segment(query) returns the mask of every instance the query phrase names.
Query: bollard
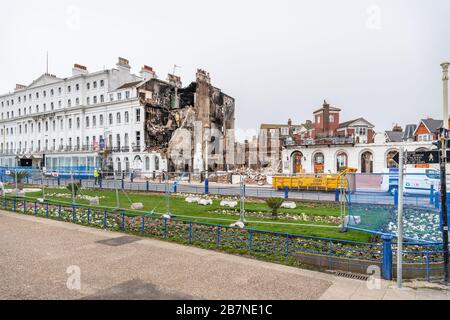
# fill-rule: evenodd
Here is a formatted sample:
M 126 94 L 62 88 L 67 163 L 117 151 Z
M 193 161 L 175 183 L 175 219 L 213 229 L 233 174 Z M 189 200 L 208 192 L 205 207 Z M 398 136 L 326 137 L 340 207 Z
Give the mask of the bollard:
M 434 193 L 434 185 L 431 185 L 430 192 L 430 204 L 434 204 L 434 198 L 435 200 Z
M 209 181 L 210 180 L 206 179 L 204 181 L 204 192 L 205 194 L 209 194 Z
M 392 273 L 393 269 L 393 265 L 392 242 L 393 237 L 390 235 L 384 235 L 382 236 L 383 244 L 383 254 L 382 269 L 382 273 L 383 279 L 388 280 L 392 280 L 393 276 Z
M 340 189 L 336 189 L 335 192 L 335 202 L 339 202 L 340 198 L 339 200 L 340 196 Z
M 288 199 L 289 195 L 289 188 L 286 186 L 284 190 L 285 196 L 284 194 L 285 199 Z

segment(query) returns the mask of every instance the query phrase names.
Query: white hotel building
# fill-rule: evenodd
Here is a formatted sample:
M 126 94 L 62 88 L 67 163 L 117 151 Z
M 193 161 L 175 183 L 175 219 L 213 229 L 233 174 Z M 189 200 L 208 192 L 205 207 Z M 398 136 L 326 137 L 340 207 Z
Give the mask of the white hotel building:
M 75 64 L 72 72 L 72 76 L 64 79 L 45 73 L 28 86 L 18 85 L 13 93 L 0 95 L 0 167 L 27 167 L 40 168 L 44 167 L 48 170 L 86 170 L 91 171 L 96 167 L 102 167 L 104 171 L 143 170 L 148 172 L 164 170 L 165 164 L 159 154 L 146 152 L 144 144 L 144 107 L 139 103 L 136 87 L 155 74 L 148 68 L 143 68 L 139 76 L 130 73 L 130 65 L 126 59 L 120 58 L 116 68 L 90 73 L 86 67 Z

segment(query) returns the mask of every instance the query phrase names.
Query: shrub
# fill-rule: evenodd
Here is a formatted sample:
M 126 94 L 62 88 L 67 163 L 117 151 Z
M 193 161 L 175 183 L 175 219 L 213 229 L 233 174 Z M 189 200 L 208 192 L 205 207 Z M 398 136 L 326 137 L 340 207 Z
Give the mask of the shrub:
M 30 175 L 28 171 L 22 170 L 18 170 L 16 171 L 12 171 L 11 170 L 10 175 L 14 180 L 17 179 L 17 183 L 18 187 L 19 190 L 23 190 L 23 181 Z
M 71 182 L 67 184 L 67 188 L 71 193 L 73 189 L 74 196 L 77 197 L 78 192 L 81 188 L 81 184 L 78 182 Z
M 284 201 L 284 199 L 280 198 L 268 198 L 267 200 L 266 198 L 266 203 L 268 206 L 272 211 L 272 216 L 275 217 L 276 217 L 280 208 Z

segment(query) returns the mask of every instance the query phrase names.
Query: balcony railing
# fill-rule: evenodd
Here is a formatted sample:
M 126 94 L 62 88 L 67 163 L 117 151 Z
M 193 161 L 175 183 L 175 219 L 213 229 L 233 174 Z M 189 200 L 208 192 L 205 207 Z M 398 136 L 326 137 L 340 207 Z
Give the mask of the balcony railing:
M 305 146 L 328 145 L 354 145 L 355 143 L 355 138 L 351 136 L 349 137 L 327 137 L 315 138 L 295 139 L 290 141 L 286 141 L 284 146 Z

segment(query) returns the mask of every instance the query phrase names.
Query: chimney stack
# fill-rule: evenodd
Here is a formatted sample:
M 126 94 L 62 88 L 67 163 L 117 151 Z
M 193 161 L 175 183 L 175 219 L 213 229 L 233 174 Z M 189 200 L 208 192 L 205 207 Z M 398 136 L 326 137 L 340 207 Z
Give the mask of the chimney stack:
M 117 68 L 121 71 L 125 71 L 129 73 L 131 68 L 130 63 L 129 65 L 129 60 L 125 59 L 126 58 L 119 57 L 118 59 L 118 63 L 116 64 Z
M 17 91 L 22 90 L 27 88 L 27 86 L 19 84 L 16 84 L 15 91 Z
M 151 79 L 156 78 L 156 74 L 152 67 L 145 65 L 141 68 L 140 75 L 146 81 Z
M 74 76 L 82 74 L 88 74 L 88 72 L 87 67 L 79 64 L 74 64 L 72 71 L 72 75 Z

